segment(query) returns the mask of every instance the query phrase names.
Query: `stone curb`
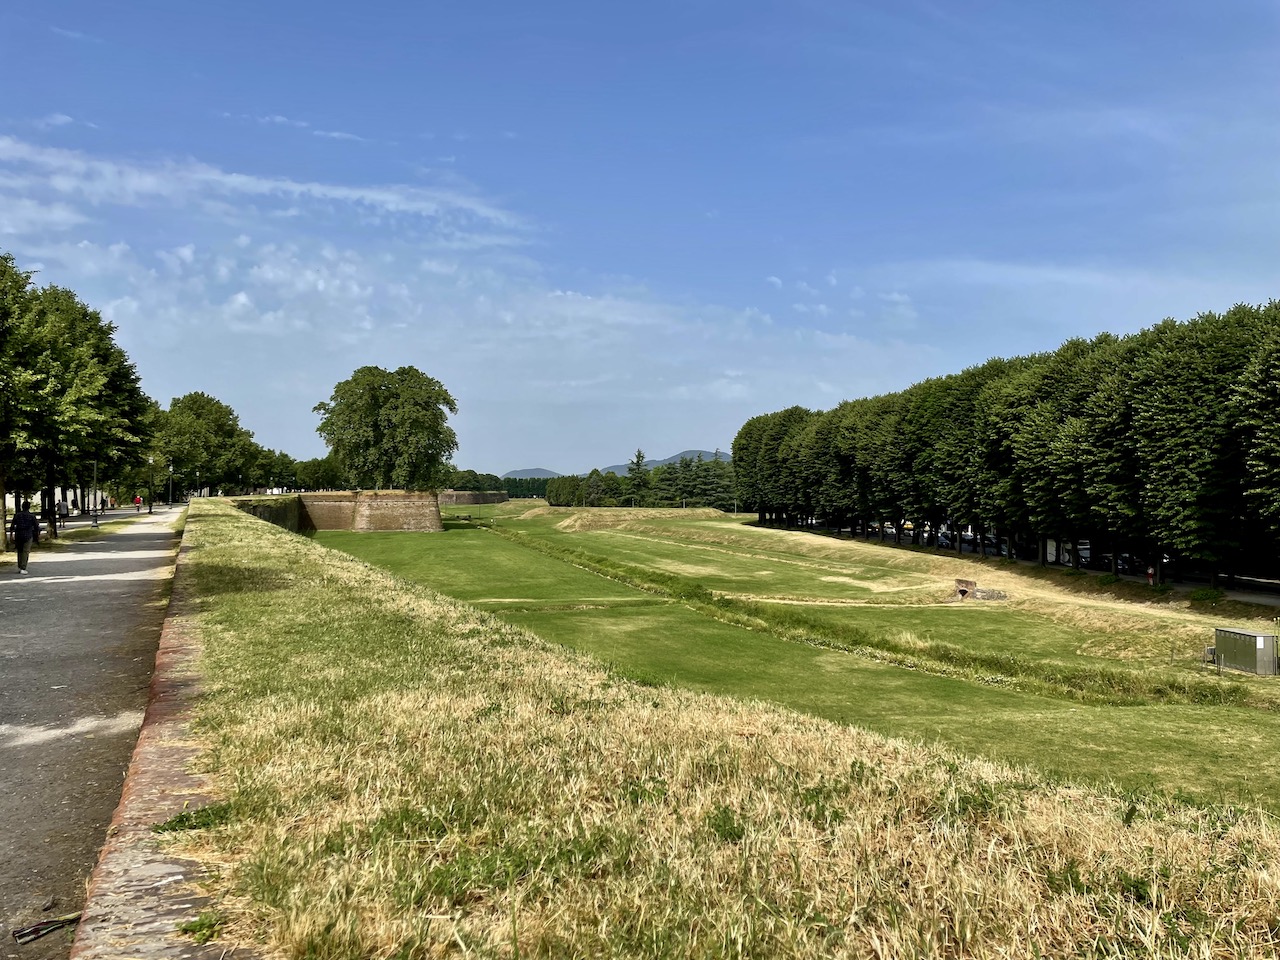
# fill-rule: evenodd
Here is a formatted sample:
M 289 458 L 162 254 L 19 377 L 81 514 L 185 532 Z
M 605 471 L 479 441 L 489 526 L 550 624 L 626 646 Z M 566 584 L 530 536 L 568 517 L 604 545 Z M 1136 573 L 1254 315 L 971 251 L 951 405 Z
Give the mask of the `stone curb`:
M 152 827 L 187 809 L 199 808 L 210 801 L 203 778 L 188 772 L 188 764 L 198 751 L 189 736 L 189 715 L 199 692 L 196 662 L 200 646 L 187 618 L 190 608 L 183 562 L 188 547 L 181 544 L 176 558 L 171 595 L 161 633 L 145 716 L 126 776 L 125 784 L 97 864 L 89 880 L 86 901 L 71 951 L 71 960 L 139 960 L 155 958 L 191 958 L 195 960 L 216 960 L 226 955 L 223 946 L 200 945 L 178 930 L 180 925 L 196 918 L 208 902 L 191 884 L 202 872 L 200 865 L 165 854 Z

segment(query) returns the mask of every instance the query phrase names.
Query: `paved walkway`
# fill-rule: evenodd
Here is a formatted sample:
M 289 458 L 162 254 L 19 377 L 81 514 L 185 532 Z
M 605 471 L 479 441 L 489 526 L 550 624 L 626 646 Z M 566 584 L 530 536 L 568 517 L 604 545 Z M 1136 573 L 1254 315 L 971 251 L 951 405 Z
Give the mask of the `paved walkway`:
M 33 550 L 27 576 L 18 575 L 10 552 L 0 561 L 0 825 L 0 957 L 27 960 L 61 960 L 69 955 L 72 931 L 60 932 L 21 947 L 12 939 L 11 929 L 82 909 L 87 878 L 102 847 L 143 716 L 163 617 L 163 585 L 172 572 L 177 538 L 172 528 L 181 508 L 159 506 L 123 530 Z M 121 509 L 103 519 L 134 514 Z

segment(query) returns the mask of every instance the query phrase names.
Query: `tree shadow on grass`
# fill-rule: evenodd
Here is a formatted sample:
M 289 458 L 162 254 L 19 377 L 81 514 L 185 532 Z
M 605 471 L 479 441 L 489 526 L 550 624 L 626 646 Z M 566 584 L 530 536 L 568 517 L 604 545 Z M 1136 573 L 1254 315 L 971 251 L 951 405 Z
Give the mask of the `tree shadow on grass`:
M 277 568 L 249 562 L 235 563 L 214 561 L 200 563 L 193 572 L 195 591 L 199 596 L 212 596 L 270 592 L 290 589 L 299 582 L 294 575 L 282 572 Z

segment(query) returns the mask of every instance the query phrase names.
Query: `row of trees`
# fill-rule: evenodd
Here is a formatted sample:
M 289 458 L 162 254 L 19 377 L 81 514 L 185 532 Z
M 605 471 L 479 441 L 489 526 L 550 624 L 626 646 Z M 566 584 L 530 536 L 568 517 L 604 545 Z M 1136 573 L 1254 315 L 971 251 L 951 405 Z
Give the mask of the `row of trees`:
M 135 367 L 114 340 L 115 328 L 69 290 L 56 286 L 34 287 L 31 273 L 19 270 L 10 254 L 0 254 L 0 503 L 7 489 L 22 497 L 39 491 L 43 515 L 53 516 L 55 488 L 77 488 L 86 496 L 95 469 L 108 478 L 139 462 L 150 438 L 156 406 L 141 391 Z
M 1051 353 L 989 361 L 954 375 L 926 380 L 898 393 L 851 401 L 825 412 L 793 407 L 747 420 L 732 443 L 738 495 L 763 523 L 867 529 L 874 524 L 913 525 L 917 541 L 929 531 L 968 525 L 1006 537 L 1020 554 L 1045 556 L 1044 541 L 1090 542 L 1117 558 L 1124 552 L 1205 572 L 1275 573 L 1280 503 L 1280 302 L 1237 306 L 1223 314 L 1207 313 L 1186 322 L 1168 320 L 1134 335 L 1070 340 Z
M 502 479 L 500 489 L 504 489 L 508 496 L 514 498 L 539 497 L 546 497 L 548 484 L 551 478 L 543 477 L 507 477 Z
M 373 366 L 359 368 L 314 410 L 322 416 L 318 431 L 330 449 L 325 457 L 299 462 L 285 453 L 261 447 L 228 404 L 199 391 L 174 399 L 166 411 L 143 393 L 135 367 L 114 340 L 115 328 L 69 290 L 57 286 L 35 287 L 30 273 L 18 269 L 11 255 L 0 253 L 0 503 L 7 488 L 22 496 L 40 490 L 43 515 L 53 518 L 55 490 L 78 490 L 77 501 L 87 505 L 101 490 L 121 499 L 183 496 L 188 491 L 242 493 L 264 488 L 366 488 L 432 489 L 451 484 L 459 489 L 502 489 L 500 478 L 455 469 L 449 462 L 458 442 L 446 418 L 457 410 L 455 401 L 440 382 L 407 365 L 391 372 Z
M 207 489 L 239 492 L 270 486 L 297 486 L 300 480 L 330 481 L 337 469 L 331 457 L 299 464 L 286 454 L 259 446 L 229 405 L 198 391 L 173 400 L 167 410 L 143 393 L 135 366 L 114 340 L 116 328 L 70 290 L 54 285 L 36 287 L 31 273 L 18 268 L 11 254 L 0 254 L 0 501 L 8 490 L 22 498 L 38 493 L 41 513 L 48 519 L 55 514 L 55 491 L 73 491 L 72 498 L 87 507 L 99 491 L 119 499 L 185 496 L 186 491 Z
M 585 476 L 569 476 L 552 478 L 546 481 L 545 496 L 552 506 L 598 506 L 687 507 L 704 506 L 731 511 L 735 506 L 733 465 L 717 453 L 712 459 L 683 457 L 675 463 L 646 468 L 644 452 L 638 449 L 624 476 L 595 469 Z

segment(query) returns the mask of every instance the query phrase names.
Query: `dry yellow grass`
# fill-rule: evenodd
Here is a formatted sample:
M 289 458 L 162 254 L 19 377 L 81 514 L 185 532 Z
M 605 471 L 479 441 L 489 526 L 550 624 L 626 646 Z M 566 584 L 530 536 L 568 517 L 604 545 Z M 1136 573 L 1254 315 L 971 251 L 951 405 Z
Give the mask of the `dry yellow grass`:
M 1274 955 L 1280 911 L 1280 836 L 1261 814 L 1049 783 L 1029 772 L 975 761 L 756 704 L 636 685 L 487 616 L 241 515 L 222 503 L 192 505 L 184 578 L 195 594 L 193 618 L 206 643 L 205 763 L 231 805 L 222 825 L 186 836 L 182 851 L 214 867 L 210 887 L 226 917 L 225 944 L 262 943 L 273 956 L 318 958 L 473 956 L 638 957 L 1246 957 Z

